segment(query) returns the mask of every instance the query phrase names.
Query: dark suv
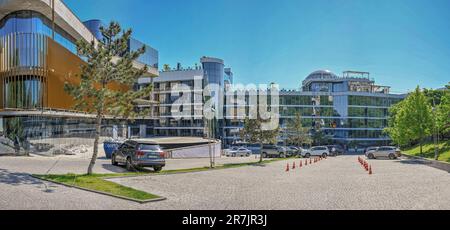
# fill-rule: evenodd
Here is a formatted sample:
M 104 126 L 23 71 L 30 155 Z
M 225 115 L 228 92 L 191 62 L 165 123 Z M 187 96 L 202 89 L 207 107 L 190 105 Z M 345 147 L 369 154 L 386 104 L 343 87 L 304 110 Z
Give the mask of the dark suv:
M 151 141 L 139 140 L 127 140 L 117 150 L 113 152 L 111 159 L 112 165 L 125 164 L 127 170 L 131 171 L 137 168 L 144 167 L 151 167 L 157 172 L 161 171 L 165 164 L 165 153 L 160 147 L 157 143 Z

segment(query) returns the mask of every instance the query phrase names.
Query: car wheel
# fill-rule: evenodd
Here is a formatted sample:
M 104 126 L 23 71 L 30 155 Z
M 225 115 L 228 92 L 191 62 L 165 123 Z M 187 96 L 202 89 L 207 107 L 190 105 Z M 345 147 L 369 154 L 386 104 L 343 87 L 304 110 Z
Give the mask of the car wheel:
M 372 154 L 368 154 L 368 158 L 371 159 L 375 159 L 374 155 L 371 153 Z
M 262 153 L 262 157 L 265 158 L 267 158 L 267 153 Z
M 162 169 L 162 167 L 160 166 L 154 166 L 153 169 L 155 172 L 160 172 Z
M 287 156 L 284 154 L 280 154 L 280 156 L 279 154 L 280 158 L 285 158 Z
M 305 158 L 310 158 L 311 154 L 310 153 L 306 153 L 305 156 Z
M 116 156 L 114 155 L 112 155 L 111 160 L 112 165 L 117 166 L 118 164 L 118 162 L 116 160 Z
M 135 171 L 133 170 L 134 168 L 132 164 L 131 159 L 129 156 L 126 161 L 126 167 L 127 171 Z
M 323 153 L 322 156 L 323 158 L 327 158 L 328 155 L 325 153 Z
M 250 157 L 250 154 L 247 154 L 246 157 Z
M 391 154 L 393 153 L 389 154 L 389 159 L 391 160 L 395 160 L 396 158 L 395 154 Z

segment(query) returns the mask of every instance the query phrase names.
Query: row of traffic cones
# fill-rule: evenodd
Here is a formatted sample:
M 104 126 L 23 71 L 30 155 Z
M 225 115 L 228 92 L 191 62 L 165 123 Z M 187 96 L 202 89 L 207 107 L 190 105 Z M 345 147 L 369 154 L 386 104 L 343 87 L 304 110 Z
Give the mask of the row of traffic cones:
M 374 174 L 373 173 L 371 165 L 365 160 L 363 158 L 359 157 L 358 156 L 358 161 L 364 168 L 369 174 L 370 175 Z
M 300 160 L 299 165 L 298 163 L 298 168 L 302 168 L 304 166 L 308 166 L 308 164 L 312 165 L 313 163 L 317 163 L 327 158 L 319 157 L 317 158 L 313 158 L 315 159 L 310 158 L 309 161 L 306 159 L 303 165 L 303 160 Z M 289 163 L 287 163 L 286 170 L 284 171 L 289 172 L 291 169 L 291 168 Z M 293 162 L 292 167 L 292 170 L 295 170 L 296 168 L 296 162 Z

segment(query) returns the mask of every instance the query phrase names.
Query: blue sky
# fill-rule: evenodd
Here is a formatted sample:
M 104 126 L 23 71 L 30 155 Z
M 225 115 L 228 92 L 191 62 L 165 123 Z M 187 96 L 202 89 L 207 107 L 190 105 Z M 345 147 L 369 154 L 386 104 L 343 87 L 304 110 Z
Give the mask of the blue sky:
M 160 51 L 160 66 L 166 63 L 174 66 L 180 61 L 184 67 L 193 66 L 201 56 L 212 56 L 224 59 L 227 66 L 232 67 L 235 75 L 235 81 L 241 83 L 269 83 L 274 81 L 286 88 L 298 88 L 303 80 L 309 73 L 319 69 L 328 69 L 339 75 L 346 70 L 369 71 L 379 84 L 392 86 L 393 92 L 405 92 L 418 86 L 430 88 L 440 88 L 450 81 L 450 1 L 445 0 L 263 0 L 70 0 L 63 0 L 82 20 L 100 19 L 106 22 L 113 20 L 120 22 L 122 26 L 133 29 L 135 37 Z

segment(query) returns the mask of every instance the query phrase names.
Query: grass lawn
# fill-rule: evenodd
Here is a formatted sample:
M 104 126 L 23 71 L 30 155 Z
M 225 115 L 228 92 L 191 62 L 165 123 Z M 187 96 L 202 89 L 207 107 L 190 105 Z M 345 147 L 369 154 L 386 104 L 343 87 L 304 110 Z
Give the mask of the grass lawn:
M 172 170 L 164 170 L 158 173 L 151 171 L 109 174 L 78 175 L 74 174 L 54 175 L 33 175 L 39 178 L 64 184 L 71 186 L 75 186 L 87 189 L 103 192 L 134 199 L 141 200 L 141 201 L 150 199 L 159 198 L 159 196 L 138 190 L 105 180 L 105 178 L 121 177 L 132 176 L 155 175 L 179 173 L 197 172 L 241 167 L 254 165 L 258 165 L 260 162 L 248 162 L 250 163 L 227 164 L 219 165 L 213 169 L 206 167 Z M 276 159 L 264 160 L 262 164 L 285 160 L 287 159 L 284 158 L 280 159 Z
M 67 174 L 63 175 L 34 175 L 39 178 L 61 183 L 72 186 L 75 186 L 87 189 L 103 192 L 134 199 L 143 201 L 150 199 L 160 198 L 159 196 L 155 195 L 128 187 L 112 182 L 102 179 L 103 175 L 99 174 L 89 175 L 84 175 Z
M 415 156 L 419 156 L 431 159 L 434 159 L 434 143 L 432 143 L 428 142 L 423 145 L 423 155 L 420 155 L 420 146 L 418 145 L 413 147 L 402 149 L 405 153 Z M 450 140 L 446 141 L 443 141 L 439 143 L 439 148 L 440 154 L 439 161 L 448 162 L 450 163 Z

